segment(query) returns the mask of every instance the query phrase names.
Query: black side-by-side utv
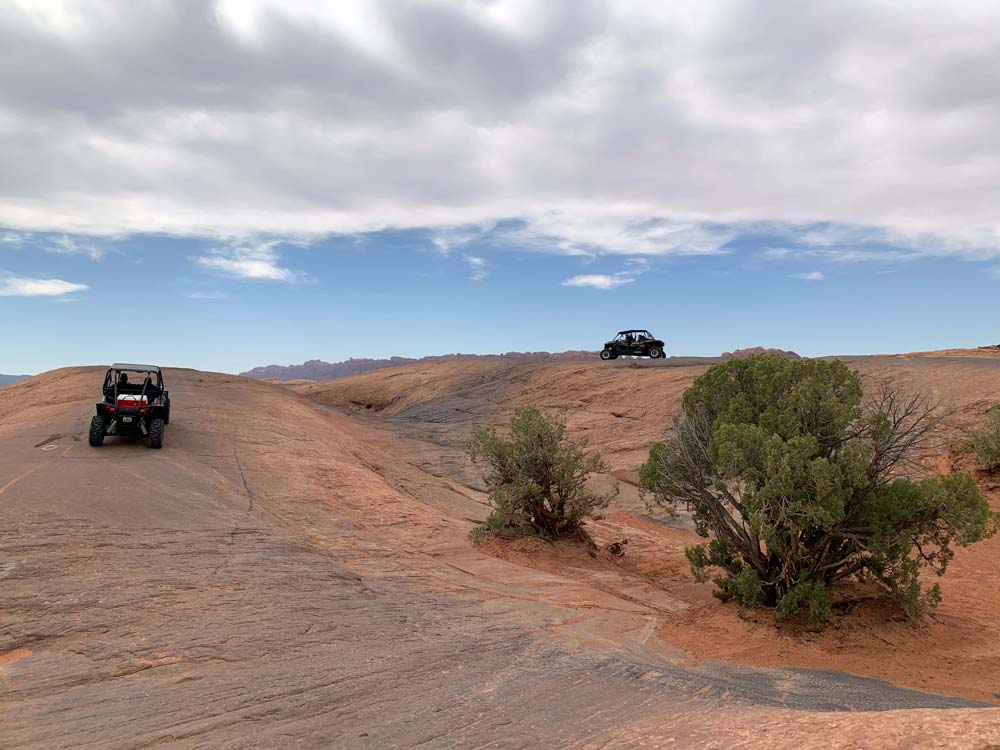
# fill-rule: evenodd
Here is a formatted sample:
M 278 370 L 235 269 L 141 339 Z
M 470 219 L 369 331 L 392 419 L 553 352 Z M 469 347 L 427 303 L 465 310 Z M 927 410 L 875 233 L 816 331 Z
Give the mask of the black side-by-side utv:
M 621 356 L 628 356 L 649 357 L 653 359 L 665 357 L 663 341 L 654 337 L 647 329 L 631 329 L 618 332 L 615 338 L 605 343 L 600 355 L 602 360 L 611 360 Z
M 96 404 L 96 414 L 92 419 L 89 432 L 89 444 L 96 447 L 102 445 L 107 435 L 148 437 L 150 448 L 160 449 L 163 443 L 164 425 L 170 421 L 170 402 L 169 393 L 164 387 L 161 369 L 157 366 L 115 363 L 109 368 L 105 376 L 103 387 L 103 399 Z

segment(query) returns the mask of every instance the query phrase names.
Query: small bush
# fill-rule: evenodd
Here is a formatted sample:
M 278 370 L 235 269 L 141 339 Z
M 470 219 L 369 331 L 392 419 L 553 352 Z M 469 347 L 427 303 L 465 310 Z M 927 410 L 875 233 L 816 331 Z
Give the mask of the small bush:
M 1000 471 L 1000 405 L 995 405 L 990 409 L 985 429 L 970 431 L 964 447 L 967 451 L 974 453 L 980 468 L 992 472 Z
M 594 492 L 588 485 L 588 478 L 595 473 L 606 473 L 608 468 L 599 455 L 585 453 L 586 441 L 567 438 L 565 422 L 555 417 L 543 415 L 536 407 L 524 407 L 509 420 L 509 437 L 501 437 L 494 428 L 478 428 L 474 434 L 469 451 L 472 460 L 485 465 L 489 469 L 484 478 L 488 488 L 492 511 L 487 521 L 472 531 L 473 541 L 478 543 L 490 536 L 512 537 L 533 534 L 549 539 L 580 532 L 583 520 L 606 507 L 618 493 L 618 489 L 603 493 Z
M 474 544 L 478 545 L 490 538 L 496 536 L 501 538 L 510 539 L 533 535 L 529 528 L 505 526 L 496 513 L 491 513 L 489 517 L 481 524 L 477 526 L 470 532 L 470 536 Z

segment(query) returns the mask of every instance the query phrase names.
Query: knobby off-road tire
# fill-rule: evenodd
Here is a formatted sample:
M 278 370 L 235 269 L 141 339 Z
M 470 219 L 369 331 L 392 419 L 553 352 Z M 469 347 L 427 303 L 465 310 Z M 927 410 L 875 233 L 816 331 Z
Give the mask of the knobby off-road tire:
M 163 422 L 165 425 L 170 423 L 170 405 L 168 401 L 165 407 L 164 412 Z
M 661 358 L 662 352 L 659 347 L 650 347 L 648 351 L 648 356 L 653 359 Z
M 607 361 L 613 359 L 614 357 L 613 353 L 607 349 L 603 349 L 600 354 L 601 359 Z
M 155 418 L 150 421 L 149 434 L 149 447 L 155 449 L 160 449 L 163 443 L 164 421 L 162 418 Z
M 88 441 L 90 446 L 97 447 L 103 445 L 106 427 L 104 417 L 100 415 L 94 415 L 90 425 Z

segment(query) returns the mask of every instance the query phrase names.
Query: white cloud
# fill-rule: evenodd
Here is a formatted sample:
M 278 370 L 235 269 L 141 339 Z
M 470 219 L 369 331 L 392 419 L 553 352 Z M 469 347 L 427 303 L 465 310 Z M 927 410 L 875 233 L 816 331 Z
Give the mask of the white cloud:
M 463 259 L 468 266 L 471 272 L 471 278 L 476 281 L 481 281 L 489 276 L 489 270 L 485 258 L 463 254 Z
M 757 257 L 767 261 L 790 261 L 819 260 L 838 263 L 864 263 L 868 262 L 895 263 L 912 261 L 932 256 L 938 253 L 912 247 L 907 249 L 878 247 L 874 248 L 860 249 L 856 247 L 835 247 L 825 246 L 821 248 L 769 248 L 757 254 Z
M 880 245 L 891 261 L 932 255 L 981 260 L 1000 258 L 998 96 L 1000 4 L 960 2 L 960 11 L 928 0 L 789 4 L 768 0 L 696 3 L 582 0 L 405 3 L 317 2 L 131 3 L 69 0 L 55 4 L 19 2 L 0 7 L 0 91 L 0 225 L 15 231 L 105 235 L 156 232 L 215 237 L 259 235 L 301 237 L 401 227 L 430 227 L 443 251 L 467 243 L 458 227 L 539 252 L 641 256 L 721 253 L 745 228 L 766 222 L 837 260 L 872 260 L 863 246 Z M 200 265 L 238 277 L 286 280 L 291 272 L 272 260 L 217 253 Z
M 192 292 L 184 295 L 187 299 L 198 300 L 224 300 L 229 298 L 229 295 L 223 292 Z
M 587 274 L 574 276 L 562 282 L 562 286 L 575 287 L 589 287 L 604 290 L 611 289 L 635 282 L 635 275 L 620 273 L 615 275 L 599 274 Z
M 805 258 L 815 258 L 840 263 L 848 263 L 881 262 L 895 263 L 912 261 L 927 257 L 935 253 L 927 253 L 916 250 L 870 250 L 860 250 L 852 248 L 832 248 L 830 249 L 805 251 L 801 255 Z
M 819 271 L 813 271 L 799 274 L 793 274 L 792 277 L 808 281 L 820 281 L 825 279 L 825 274 Z
M 0 277 L 0 296 L 4 297 L 15 296 L 35 296 L 58 297 L 89 289 L 87 285 L 56 279 L 47 279 L 16 277 Z
M 767 260 L 775 260 L 786 259 L 795 254 L 795 251 L 789 248 L 780 247 L 782 248 L 768 248 L 758 253 L 758 256 Z
M 280 265 L 280 259 L 275 249 L 279 243 L 275 241 L 268 242 L 242 243 L 214 248 L 210 253 L 193 259 L 197 265 L 238 279 L 289 282 L 301 279 L 302 275 Z
M 48 242 L 44 247 L 47 251 L 62 254 L 83 254 L 88 256 L 91 260 L 98 261 L 102 260 L 106 254 L 106 251 L 92 242 L 75 239 L 63 233 L 61 236 L 50 238 Z
M 725 253 L 724 245 L 737 235 L 731 228 L 708 228 L 695 222 L 683 222 L 657 218 L 653 210 L 630 206 L 581 206 L 567 207 L 527 217 L 521 226 L 493 231 L 494 241 L 501 241 L 540 251 L 570 255 L 593 255 L 602 253 L 637 256 L 678 255 L 711 255 Z
M 489 231 L 492 227 L 488 226 L 456 226 L 454 227 L 436 227 L 431 235 L 432 242 L 442 253 L 447 254 L 454 248 L 464 245 L 482 238 L 485 232 Z
M 692 221 L 677 221 L 652 217 L 648 209 L 634 206 L 606 205 L 599 207 L 581 204 L 479 224 L 434 229 L 431 241 L 443 252 L 474 242 L 483 245 L 573 256 L 592 256 L 600 254 L 629 255 L 632 263 L 643 257 L 667 255 L 712 255 L 728 253 L 725 245 L 739 234 L 733 227 L 704 226 Z
M 58 234 L 38 234 L 30 232 L 14 231 L 6 231 L 0 237 L 0 244 L 8 245 L 21 249 L 39 249 L 47 252 L 64 255 L 74 255 L 79 254 L 88 256 L 91 260 L 98 261 L 102 260 L 107 254 L 106 248 L 100 246 L 91 238 L 72 237 L 64 233 Z

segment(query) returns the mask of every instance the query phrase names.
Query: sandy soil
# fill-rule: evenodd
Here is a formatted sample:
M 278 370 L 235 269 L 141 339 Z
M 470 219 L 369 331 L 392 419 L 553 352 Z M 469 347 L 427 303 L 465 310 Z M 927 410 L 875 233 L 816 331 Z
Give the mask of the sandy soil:
M 466 535 L 487 513 L 474 470 L 461 455 L 464 435 L 479 420 L 499 420 L 515 402 L 571 407 L 571 425 L 611 455 L 618 474 L 628 476 L 646 440 L 655 437 L 692 372 L 569 363 L 508 371 L 437 371 L 438 383 L 394 369 L 369 382 L 338 381 L 349 399 L 304 383 L 311 396 L 348 404 L 352 410 L 322 405 L 285 387 L 218 374 L 169 370 L 174 413 L 163 451 L 112 438 L 100 450 L 87 447 L 85 435 L 102 372 L 89 367 L 55 371 L 0 390 L 0 724 L 4 748 L 177 746 L 222 748 L 527 747 L 631 748 L 636 747 L 988 747 L 1000 743 L 1000 709 L 981 707 L 985 688 L 956 669 L 953 683 L 902 678 L 891 684 L 829 669 L 879 675 L 844 662 L 810 663 L 801 653 L 740 656 L 739 626 L 777 640 L 787 637 L 715 603 L 675 560 L 690 534 L 683 520 L 646 515 L 633 491 L 593 532 L 600 541 L 629 538 L 625 558 L 573 548 L 474 550 Z M 941 612 L 983 632 L 980 641 L 951 645 L 955 655 L 979 653 L 979 671 L 996 676 L 995 612 L 989 596 L 967 584 L 970 612 Z M 715 654 L 699 651 L 708 639 L 682 637 L 712 625 L 727 631 L 729 645 Z M 379 384 L 390 374 L 425 390 Z M 978 562 L 985 577 L 997 572 L 986 553 Z M 952 655 L 925 638 L 925 653 Z M 944 622 L 948 639 L 961 630 Z
M 635 491 L 636 469 L 679 405 L 680 395 L 704 366 L 672 368 L 619 363 L 609 366 L 556 365 L 482 368 L 423 367 L 307 386 L 302 392 L 314 398 L 376 417 L 379 427 L 406 437 L 398 445 L 428 470 L 445 472 L 477 488 L 475 468 L 462 463 L 462 441 L 474 422 L 500 423 L 515 406 L 529 403 L 564 412 L 571 430 L 588 438 L 608 459 L 624 493 L 613 512 L 591 529 L 601 544 L 628 538 L 627 555 L 621 559 L 591 559 L 582 548 L 523 541 L 490 546 L 491 554 L 629 598 L 636 590 L 661 611 L 657 616 L 660 637 L 697 659 L 772 666 L 793 665 L 868 675 L 903 685 L 1000 704 L 1000 569 L 1000 537 L 960 551 L 942 584 L 945 604 L 917 625 L 868 591 L 843 588 L 830 625 L 821 629 L 776 623 L 769 614 L 720 604 L 710 597 L 711 585 L 698 585 L 691 579 L 682 548 L 698 541 L 683 515 L 673 519 L 649 514 Z M 956 350 L 946 357 L 849 357 L 869 385 L 888 379 L 925 394 L 950 415 L 936 447 L 923 460 L 929 470 L 972 469 L 967 460 L 952 452 L 964 428 L 981 420 L 989 404 L 1000 402 L 1000 358 L 984 356 L 965 358 Z M 993 508 L 1000 511 L 1000 485 L 987 476 L 978 477 Z

